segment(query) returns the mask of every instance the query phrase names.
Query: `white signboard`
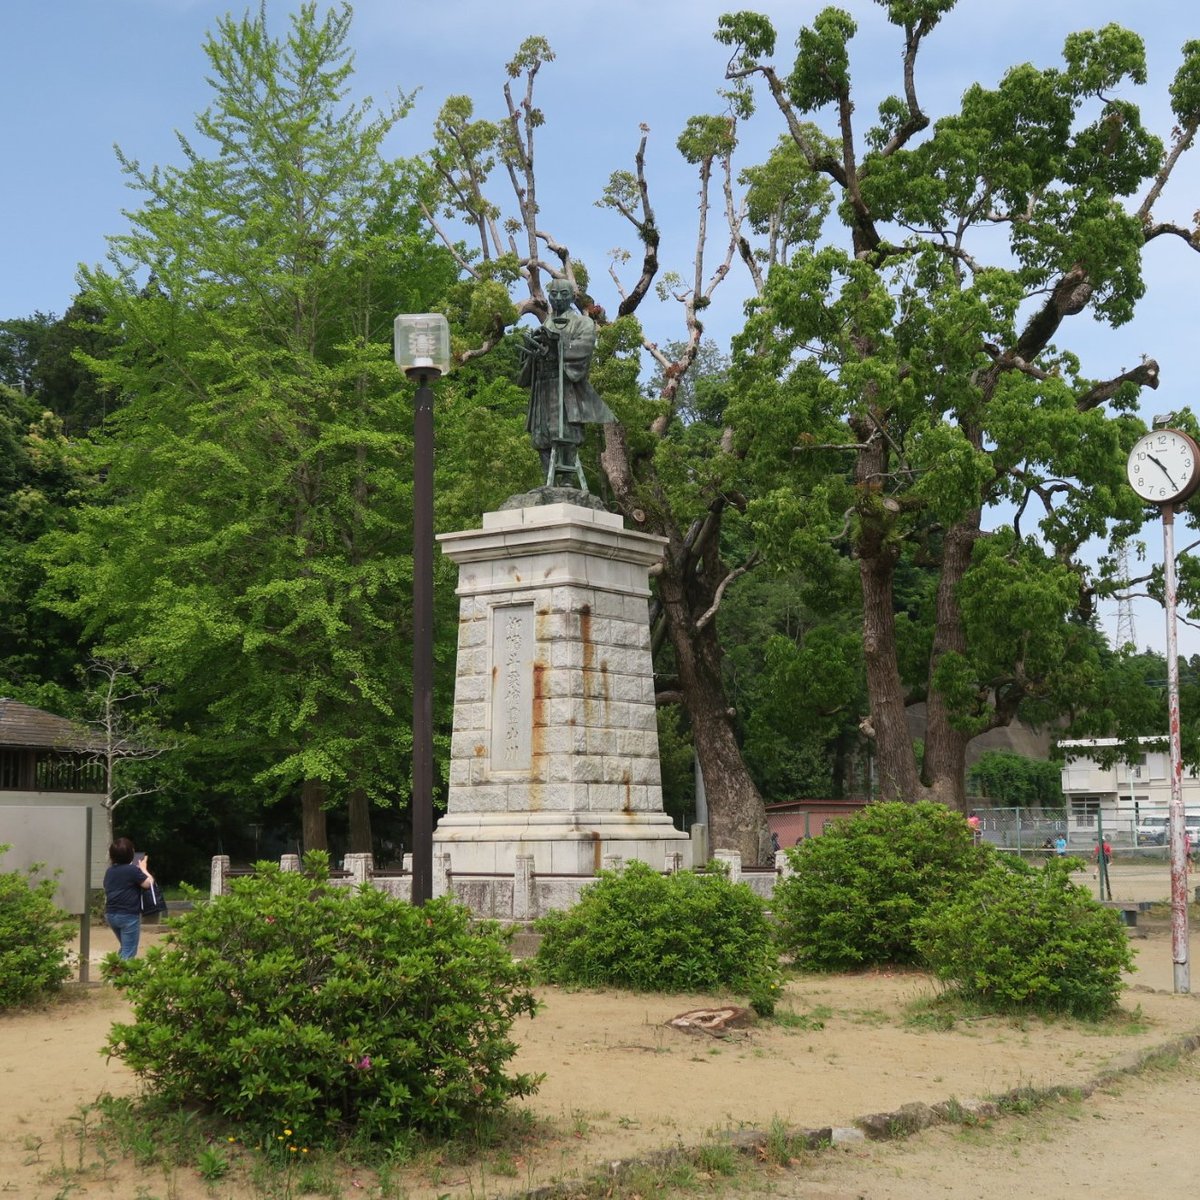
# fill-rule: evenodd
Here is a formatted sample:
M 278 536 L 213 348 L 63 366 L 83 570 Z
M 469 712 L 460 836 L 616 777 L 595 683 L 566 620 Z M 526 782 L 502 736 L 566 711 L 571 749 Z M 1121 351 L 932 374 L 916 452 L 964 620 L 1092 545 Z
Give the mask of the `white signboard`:
M 89 807 L 15 806 L 0 805 L 0 846 L 9 845 L 9 849 L 0 855 L 0 871 L 24 870 L 35 863 L 46 864 L 35 879 L 56 878 L 57 887 L 53 899 L 59 907 L 76 916 L 87 913 L 87 899 L 90 888 L 91 819 L 92 813 Z

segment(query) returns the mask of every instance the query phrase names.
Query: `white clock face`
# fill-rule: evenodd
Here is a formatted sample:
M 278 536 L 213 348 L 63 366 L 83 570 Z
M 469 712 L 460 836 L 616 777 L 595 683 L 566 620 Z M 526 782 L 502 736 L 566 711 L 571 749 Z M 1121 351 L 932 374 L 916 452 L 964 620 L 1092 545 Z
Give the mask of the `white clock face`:
M 1187 435 L 1177 430 L 1161 429 L 1143 435 L 1135 444 L 1128 458 L 1127 473 L 1130 484 L 1138 495 L 1152 503 L 1166 503 L 1189 496 L 1195 489 L 1200 476 L 1200 454 L 1194 441 Z

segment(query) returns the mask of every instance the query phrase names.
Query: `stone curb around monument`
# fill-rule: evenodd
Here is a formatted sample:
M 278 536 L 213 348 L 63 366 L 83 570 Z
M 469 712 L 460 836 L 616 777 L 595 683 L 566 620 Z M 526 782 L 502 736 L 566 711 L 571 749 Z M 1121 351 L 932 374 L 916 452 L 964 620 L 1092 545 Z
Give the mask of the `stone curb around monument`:
M 1200 1050 L 1200 1029 L 1134 1054 L 1091 1079 L 1075 1085 L 1054 1085 L 1039 1089 L 1015 1088 L 988 1099 L 959 1100 L 952 1098 L 929 1105 L 921 1102 L 907 1103 L 890 1112 L 869 1114 L 856 1118 L 853 1126 L 788 1129 L 785 1134 L 797 1149 L 818 1152 L 835 1146 L 874 1141 L 900 1141 L 935 1125 L 962 1125 L 1006 1115 L 1019 1115 L 1018 1102 L 1039 1104 L 1063 1098 L 1084 1099 L 1124 1078 L 1136 1077 L 1162 1060 L 1187 1056 Z M 581 1183 L 597 1178 L 616 1180 L 640 1167 L 670 1166 L 682 1162 L 692 1162 L 702 1142 L 690 1147 L 679 1146 L 638 1156 L 595 1164 L 582 1179 L 565 1180 L 510 1194 L 509 1200 L 558 1200 L 577 1191 Z M 759 1157 L 771 1134 L 764 1130 L 742 1130 L 720 1134 L 717 1140 L 743 1155 Z

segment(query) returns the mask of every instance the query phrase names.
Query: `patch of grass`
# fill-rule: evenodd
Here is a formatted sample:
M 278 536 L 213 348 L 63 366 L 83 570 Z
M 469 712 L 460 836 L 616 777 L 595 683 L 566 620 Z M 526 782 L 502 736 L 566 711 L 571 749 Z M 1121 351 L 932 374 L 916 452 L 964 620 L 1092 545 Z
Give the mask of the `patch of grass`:
M 1030 1116 L 1046 1108 L 1066 1100 L 1078 1103 L 1082 1098 L 1081 1090 L 1073 1087 L 1057 1086 L 1041 1088 L 1026 1085 L 992 1098 L 1003 1115 Z
M 1097 1019 L 1079 1018 L 1053 1013 L 1034 1014 L 1018 1010 L 1000 1012 L 954 989 L 948 989 L 935 994 L 921 996 L 905 1005 L 902 1010 L 901 1023 L 907 1029 L 946 1032 L 971 1022 L 989 1022 L 994 1029 L 999 1024 L 1018 1032 L 1037 1036 L 1054 1029 L 1064 1029 L 1090 1036 L 1137 1035 L 1147 1031 L 1151 1026 L 1140 1006 L 1132 1011 L 1118 1009 Z
M 157 1169 L 170 1180 L 178 1173 L 206 1182 L 211 1189 L 288 1200 L 307 1195 L 341 1198 L 346 1174 L 362 1180 L 380 1200 L 404 1200 L 417 1175 L 432 1183 L 468 1176 L 473 1186 L 493 1175 L 514 1179 L 533 1156 L 536 1142 L 563 1136 L 525 1109 L 490 1113 L 451 1140 L 408 1130 L 386 1144 L 349 1139 L 330 1147 L 307 1146 L 284 1124 L 270 1131 L 230 1129 L 228 1122 L 195 1110 L 172 1109 L 153 1098 L 136 1099 L 101 1096 L 94 1104 L 83 1106 L 58 1138 L 59 1164 L 49 1167 L 44 1181 L 64 1188 L 63 1195 L 104 1178 L 109 1167 L 122 1159 L 133 1159 L 142 1171 Z M 40 1162 L 45 1148 L 36 1138 L 29 1145 L 30 1154 Z M 573 1114 L 576 1129 L 587 1129 L 587 1119 L 579 1112 Z M 169 1183 L 166 1200 L 177 1194 L 177 1183 Z
M 962 999 L 949 993 L 944 993 L 937 995 L 920 997 L 903 1007 L 902 1025 L 909 1029 L 945 1032 L 954 1028 L 963 1015 L 965 1003 Z
M 1117 1009 L 1111 1013 L 1095 1021 L 1081 1021 L 1071 1025 L 1087 1036 L 1110 1036 L 1115 1035 L 1138 1036 L 1152 1029 L 1152 1023 L 1138 1004 L 1133 1010 Z
M 699 1170 L 705 1174 L 713 1176 L 730 1176 L 736 1173 L 738 1160 L 735 1150 L 727 1144 L 713 1143 L 698 1147 L 695 1153 L 695 1162 Z
M 792 1132 L 781 1118 L 773 1117 L 766 1131 L 766 1137 L 759 1154 L 763 1161 L 776 1166 L 789 1167 L 796 1165 L 809 1151 L 806 1137 Z
M 491 1161 L 491 1170 L 494 1174 L 509 1178 L 515 1178 L 518 1174 L 517 1164 L 513 1157 L 508 1151 L 504 1150 L 497 1153 Z
M 205 1147 L 196 1158 L 196 1168 L 202 1179 L 208 1182 L 214 1182 L 223 1178 L 228 1174 L 230 1167 L 229 1157 L 225 1147 L 214 1144 Z
M 875 1009 L 852 1009 L 845 1011 L 844 1015 L 854 1023 L 875 1026 L 881 1026 L 891 1023 L 892 1017 L 884 1011 Z
M 680 1149 L 653 1156 L 649 1161 L 616 1165 L 613 1169 L 597 1172 L 580 1179 L 551 1186 L 547 1194 L 567 1200 L 643 1200 L 647 1197 L 712 1191 L 715 1185 L 722 1194 L 724 1190 L 713 1181 L 749 1175 L 755 1169 L 751 1160 L 742 1156 L 730 1145 L 716 1142 L 689 1149 Z
M 799 1013 L 791 1009 L 777 1009 L 772 1019 L 780 1027 L 788 1030 L 817 1031 L 823 1029 L 826 1021 L 832 1014 L 832 1010 L 825 1006 L 816 1006 L 807 1012 Z

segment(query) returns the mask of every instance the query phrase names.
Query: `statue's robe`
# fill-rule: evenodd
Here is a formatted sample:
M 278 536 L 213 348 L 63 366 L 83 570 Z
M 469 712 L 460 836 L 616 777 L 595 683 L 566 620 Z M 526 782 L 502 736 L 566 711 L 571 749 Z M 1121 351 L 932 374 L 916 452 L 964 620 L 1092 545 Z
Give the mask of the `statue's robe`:
M 596 328 L 592 319 L 571 310 L 560 317 L 551 316 L 543 323 L 543 329 L 557 331 L 562 344 L 562 380 L 564 395 L 564 427 L 561 441 L 578 446 L 584 439 L 584 424 L 614 422 L 616 417 L 589 381 L 588 374 L 596 343 Z M 559 439 L 559 363 L 557 354 L 553 352 L 545 355 L 529 354 L 525 356 L 518 382 L 531 389 L 526 426 L 535 448 L 544 453 L 549 451 L 554 441 Z

